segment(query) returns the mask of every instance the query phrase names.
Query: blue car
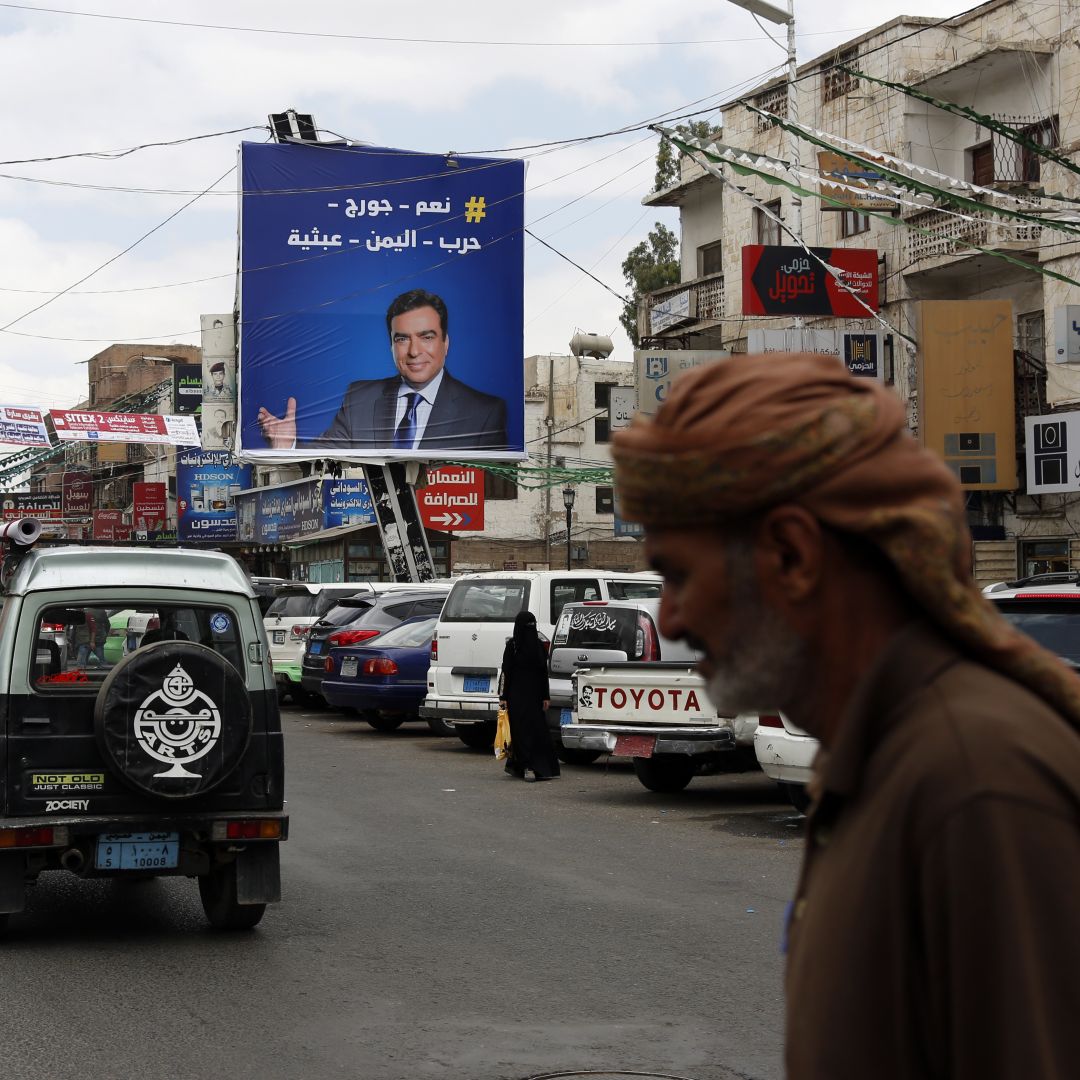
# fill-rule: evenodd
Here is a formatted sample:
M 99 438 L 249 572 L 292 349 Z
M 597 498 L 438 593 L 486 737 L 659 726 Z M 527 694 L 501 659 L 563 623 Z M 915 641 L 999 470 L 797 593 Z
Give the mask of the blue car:
M 380 635 L 370 646 L 333 647 L 326 656 L 321 692 L 331 706 L 358 711 L 372 727 L 379 731 L 393 731 L 407 720 L 418 719 L 419 707 L 426 694 L 432 640 L 437 621 L 436 616 L 418 616 L 407 620 Z

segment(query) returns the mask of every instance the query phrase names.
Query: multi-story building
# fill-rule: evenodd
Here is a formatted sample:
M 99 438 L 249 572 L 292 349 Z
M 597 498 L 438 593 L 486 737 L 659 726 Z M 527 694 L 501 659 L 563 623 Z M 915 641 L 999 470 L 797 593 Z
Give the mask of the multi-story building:
M 883 375 L 908 405 L 911 428 L 919 431 L 920 301 L 1006 300 L 1011 304 L 1017 449 L 1024 454 L 1024 416 L 1080 405 L 1080 365 L 1059 364 L 1052 339 L 1056 311 L 1080 301 L 1080 251 L 1074 234 L 1051 228 L 1055 214 L 1024 223 L 989 212 L 992 205 L 1016 207 L 1014 197 L 1050 193 L 1074 198 L 1080 191 L 1076 172 L 1039 154 L 1033 147 L 1052 147 L 1061 158 L 1075 162 L 1080 144 L 1080 53 L 1076 49 L 1080 4 L 1033 7 L 1014 0 L 995 0 L 947 21 L 899 17 L 799 67 L 793 91 L 798 122 L 841 150 L 860 146 L 930 171 L 903 170 L 935 187 L 943 174 L 993 190 L 996 195 L 970 194 L 967 208 L 910 194 L 903 203 L 873 210 L 837 209 L 817 199 L 801 198 L 801 235 L 807 245 L 819 248 L 870 248 L 878 253 L 880 317 L 894 329 Z M 751 330 L 789 328 L 793 321 L 743 315 L 741 259 L 744 245 L 793 245 L 769 211 L 791 226 L 796 193 L 721 165 L 727 184 L 690 158 L 682 158 L 678 182 L 643 199 L 646 205 L 679 207 L 681 234 L 681 283 L 642 298 L 638 320 L 641 337 L 684 347 L 746 350 Z M 968 510 L 975 538 L 976 576 L 988 580 L 1051 569 L 1080 568 L 1080 546 L 1073 520 L 1080 522 L 1080 501 L 1071 493 L 1032 495 L 1026 489 L 1022 459 L 1015 489 L 1001 491 L 968 484 Z M 746 105 L 787 118 L 790 91 L 785 77 L 757 87 L 746 97 L 724 105 L 721 142 L 751 155 L 792 161 L 792 136 Z M 967 108 L 1022 136 L 1026 146 L 959 114 L 855 75 L 852 71 L 910 87 L 922 94 Z M 883 328 L 869 316 L 865 319 L 806 318 L 806 328 L 875 332 Z M 801 139 L 796 147 L 804 171 L 821 170 L 820 146 Z M 652 319 L 653 308 L 689 292 L 682 322 L 671 326 L 670 302 Z M 812 175 L 801 186 L 815 188 Z

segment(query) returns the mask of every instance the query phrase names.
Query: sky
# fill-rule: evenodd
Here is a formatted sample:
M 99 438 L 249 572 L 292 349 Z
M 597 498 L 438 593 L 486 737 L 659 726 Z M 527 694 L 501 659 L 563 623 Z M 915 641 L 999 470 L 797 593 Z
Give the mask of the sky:
M 92 0 L 69 7 L 0 3 L 0 65 L 8 89 L 0 182 L 0 403 L 68 408 L 87 397 L 87 359 L 113 343 L 199 344 L 199 315 L 233 309 L 237 252 L 236 153 L 240 140 L 266 141 L 268 114 L 291 108 L 311 114 L 326 136 L 428 152 L 498 153 L 527 159 L 526 226 L 565 257 L 526 237 L 524 355 L 566 352 L 576 331 L 612 335 L 615 359 L 632 360 L 632 347 L 619 325 L 622 260 L 659 220 L 677 230 L 677 210 L 640 205 L 653 184 L 657 137 L 646 130 L 608 133 L 703 109 L 699 117 L 719 122 L 715 107 L 780 72 L 785 62 L 784 30 L 722 0 L 552 0 L 532 6 L 476 0 L 470 4 L 309 1 L 304 5 L 268 0 Z M 795 0 L 798 58 L 805 62 L 900 14 L 945 17 L 973 5 L 941 6 L 940 0 Z

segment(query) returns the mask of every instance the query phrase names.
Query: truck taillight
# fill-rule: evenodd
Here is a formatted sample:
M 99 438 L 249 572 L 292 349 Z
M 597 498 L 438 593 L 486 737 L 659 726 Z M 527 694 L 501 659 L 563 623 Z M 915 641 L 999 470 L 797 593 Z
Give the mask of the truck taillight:
M 431 662 L 438 662 L 438 642 L 437 635 L 433 635 L 431 646 Z
M 373 658 L 364 662 L 362 669 L 363 673 L 367 675 L 394 675 L 398 673 L 398 665 L 392 659 L 386 658 Z
M 657 661 L 661 658 L 657 635 L 651 619 L 646 613 L 638 613 L 638 623 L 635 638 L 635 655 L 634 659 L 646 662 Z
M 538 638 L 544 651 L 545 655 L 550 654 L 551 644 L 550 640 L 542 632 L 538 632 Z
M 758 726 L 776 728 L 782 728 L 783 724 L 781 718 L 776 715 L 760 715 L 758 719 Z

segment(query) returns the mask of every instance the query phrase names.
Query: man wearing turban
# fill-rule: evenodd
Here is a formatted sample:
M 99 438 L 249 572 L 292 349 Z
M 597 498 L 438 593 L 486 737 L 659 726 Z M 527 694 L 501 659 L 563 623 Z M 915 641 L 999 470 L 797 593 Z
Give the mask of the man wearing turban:
M 622 516 L 644 523 L 646 556 L 665 578 L 659 630 L 699 647 L 711 698 L 722 712 L 780 710 L 819 740 L 804 861 L 788 925 L 786 1058 L 789 1080 L 887 1080 L 925 1077 L 978 1080 L 1024 1077 L 1063 1080 L 1080 1069 L 1080 920 L 1080 677 L 1005 620 L 973 583 L 961 488 L 947 466 L 908 435 L 902 403 L 873 380 L 854 378 L 830 356 L 734 356 L 681 377 L 653 421 L 642 418 L 612 438 Z

